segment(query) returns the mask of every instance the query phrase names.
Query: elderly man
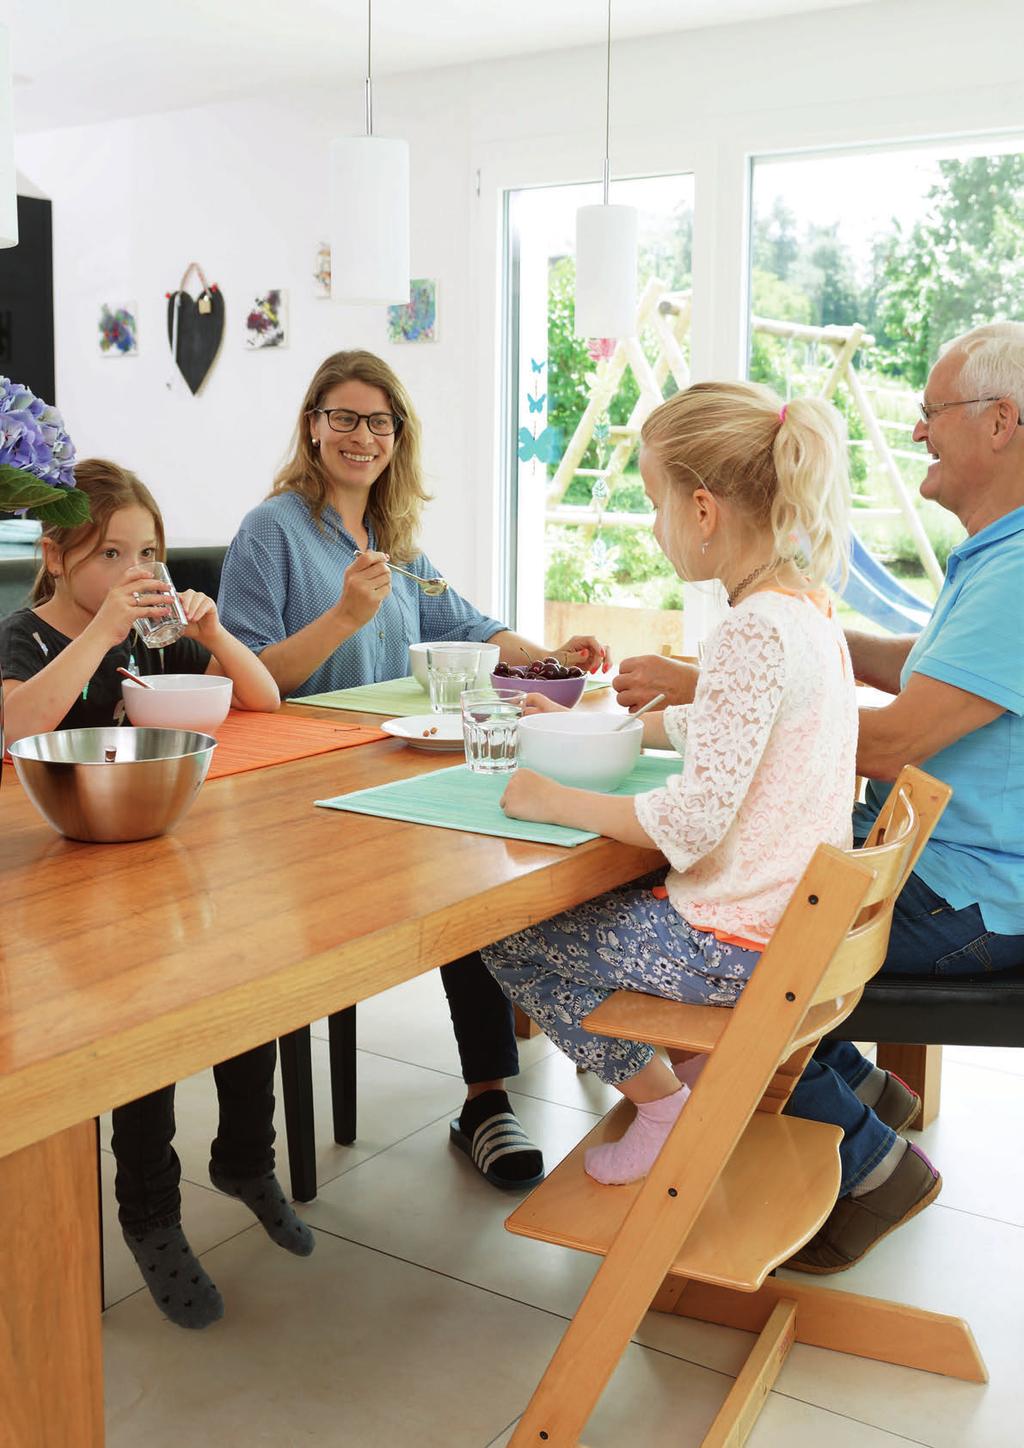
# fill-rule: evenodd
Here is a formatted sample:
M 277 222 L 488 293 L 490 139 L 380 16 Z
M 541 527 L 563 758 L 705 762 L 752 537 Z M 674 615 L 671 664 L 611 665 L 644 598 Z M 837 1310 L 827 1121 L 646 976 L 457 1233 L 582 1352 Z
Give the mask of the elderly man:
M 925 444 L 932 461 L 919 491 L 958 516 L 969 536 L 950 554 L 945 582 L 926 628 L 914 639 L 847 632 L 857 679 L 895 696 L 889 705 L 861 710 L 857 769 L 869 779 L 866 802 L 854 811 L 854 837 L 864 839 L 892 780 L 904 763 L 915 763 L 953 787 L 953 797 L 897 902 L 885 971 L 943 976 L 1009 968 L 1024 963 L 1024 374 L 1024 323 L 980 326 L 948 343 L 928 378 L 914 440 Z M 937 1197 L 942 1180 L 925 1156 L 898 1135 L 915 1116 L 919 1099 L 901 1082 L 870 1064 L 849 1042 L 820 1047 L 792 1096 L 792 1113 L 843 1126 L 841 1197 L 824 1225 L 788 1266 L 815 1273 L 839 1272 L 860 1259 L 878 1241 Z M 692 700 L 698 671 L 657 657 L 625 660 L 614 683 L 620 702 L 634 708 L 659 691 L 678 704 Z

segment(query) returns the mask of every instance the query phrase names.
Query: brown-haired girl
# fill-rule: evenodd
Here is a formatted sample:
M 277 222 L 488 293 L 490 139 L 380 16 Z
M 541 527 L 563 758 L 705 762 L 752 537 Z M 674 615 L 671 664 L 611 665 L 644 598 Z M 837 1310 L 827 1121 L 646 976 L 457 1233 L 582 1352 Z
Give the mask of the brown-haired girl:
M 106 460 L 88 460 L 75 465 L 75 484 L 90 498 L 91 520 L 74 528 L 46 527 L 42 537 L 42 565 L 29 606 L 0 621 L 0 664 L 4 677 L 4 704 L 9 737 L 64 728 L 108 726 L 120 722 L 121 666 L 146 675 L 166 671 L 222 674 L 232 680 L 234 707 L 268 711 L 279 707 L 278 687 L 260 661 L 221 625 L 213 600 L 189 589 L 180 596 L 189 624 L 180 640 L 161 650 L 133 649 L 129 637 L 135 619 L 166 615 L 166 585 L 153 577 L 151 564 L 164 556 L 164 528 L 155 500 L 135 475 Z M 224 1315 L 221 1296 L 191 1249 L 181 1227 L 180 1164 L 174 1149 L 174 1085 L 114 1110 L 112 1148 L 117 1162 L 116 1191 L 123 1234 L 159 1311 L 180 1326 L 200 1329 Z M 276 1243 L 301 1256 L 313 1250 L 313 1236 L 286 1202 L 274 1172 L 273 1085 L 276 1041 L 214 1067 L 220 1108 L 219 1132 L 211 1147 L 210 1178 L 219 1189 L 246 1202 Z

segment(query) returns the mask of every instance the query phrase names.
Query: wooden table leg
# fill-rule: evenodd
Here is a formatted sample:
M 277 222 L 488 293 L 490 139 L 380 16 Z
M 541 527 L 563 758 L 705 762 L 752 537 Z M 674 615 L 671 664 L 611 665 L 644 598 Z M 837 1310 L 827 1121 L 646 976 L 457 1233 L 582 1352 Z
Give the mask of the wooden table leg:
M 514 1025 L 515 1035 L 521 1039 L 530 1039 L 540 1033 L 540 1027 L 522 1010 L 518 1006 L 514 1006 Z
M 5 1448 L 100 1448 L 104 1442 L 99 1255 L 99 1234 L 94 1122 L 89 1120 L 0 1160 L 0 1384 Z
M 899 1077 L 921 1097 L 922 1105 L 917 1117 L 911 1122 L 911 1129 L 922 1130 L 936 1118 L 939 1111 L 941 1088 L 942 1047 L 938 1045 L 880 1043 L 877 1046 L 877 1063 L 880 1068 L 891 1072 Z

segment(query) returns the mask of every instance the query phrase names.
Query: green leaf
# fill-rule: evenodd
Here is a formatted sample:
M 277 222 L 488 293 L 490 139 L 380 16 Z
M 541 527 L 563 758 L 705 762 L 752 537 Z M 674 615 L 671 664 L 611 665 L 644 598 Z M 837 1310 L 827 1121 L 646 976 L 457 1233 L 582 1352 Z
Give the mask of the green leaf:
M 7 511 L 26 510 L 33 516 L 46 523 L 69 527 L 87 521 L 90 515 L 89 498 L 82 492 L 53 486 L 25 471 L 8 465 L 0 465 L 0 509 Z
M 88 495 L 79 489 L 49 489 L 51 496 L 46 502 L 37 505 L 32 509 L 33 515 L 45 524 L 66 527 L 74 527 L 89 520 L 90 516 L 90 503 Z

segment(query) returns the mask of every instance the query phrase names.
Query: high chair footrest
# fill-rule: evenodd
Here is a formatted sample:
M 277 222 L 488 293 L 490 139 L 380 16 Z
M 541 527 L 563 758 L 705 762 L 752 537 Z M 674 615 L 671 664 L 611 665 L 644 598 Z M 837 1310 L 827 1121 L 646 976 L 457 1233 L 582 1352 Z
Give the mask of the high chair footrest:
M 792 1117 L 756 1112 L 670 1269 L 674 1274 L 747 1292 L 757 1290 L 771 1270 L 789 1258 L 821 1226 L 836 1201 L 840 1182 L 840 1128 Z M 505 1227 L 514 1233 L 605 1256 L 643 1183 L 605 1187 L 586 1175 L 583 1163 L 586 1149 L 621 1137 L 633 1116 L 633 1107 L 626 1102 L 615 1108 L 508 1218 Z M 685 1180 L 679 1183 L 680 1196 L 685 1192 Z

